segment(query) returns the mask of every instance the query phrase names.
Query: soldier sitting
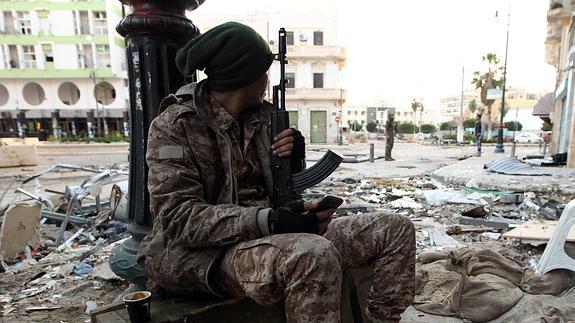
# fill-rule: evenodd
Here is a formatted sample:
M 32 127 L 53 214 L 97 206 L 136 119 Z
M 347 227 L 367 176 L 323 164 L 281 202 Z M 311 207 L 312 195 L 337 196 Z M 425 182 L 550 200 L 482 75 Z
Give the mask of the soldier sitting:
M 270 209 L 270 194 L 272 186 L 269 164 L 270 143 L 275 154 L 292 160 L 292 164 L 300 166 L 305 144 L 299 132 L 288 129 L 275 138 L 269 138 L 271 105 L 263 100 L 268 81 L 267 72 L 274 58 L 265 40 L 248 26 L 231 22 L 217 26 L 191 41 L 177 53 L 176 64 L 184 75 L 192 75 L 197 70 L 205 70 L 207 80 L 184 86 L 161 102 L 159 115 L 150 126 L 147 153 L 148 175 L 151 213 L 155 216 L 153 229 L 142 242 L 137 260 L 144 267 L 150 288 L 159 288 L 171 292 L 205 292 L 221 296 L 250 298 L 259 304 L 268 305 L 283 302 L 288 322 L 339 322 L 342 270 L 373 265 L 375 269 L 367 307 L 367 315 L 375 322 L 398 321 L 402 312 L 412 302 L 414 295 L 415 234 L 411 220 L 398 215 L 377 213 L 331 219 L 335 209 L 313 213 L 318 201 L 299 201 L 275 210 Z

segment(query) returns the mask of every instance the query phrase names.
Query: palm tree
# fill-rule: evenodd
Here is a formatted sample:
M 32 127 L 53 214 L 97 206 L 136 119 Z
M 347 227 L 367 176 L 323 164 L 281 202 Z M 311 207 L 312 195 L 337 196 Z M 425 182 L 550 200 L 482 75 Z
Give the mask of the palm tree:
M 473 73 L 474 77 L 471 83 L 475 86 L 475 88 L 481 90 L 480 98 L 482 103 L 487 109 L 488 139 L 491 139 L 492 127 L 492 105 L 495 100 L 491 99 L 487 100 L 487 93 L 489 89 L 501 88 L 503 84 L 503 80 L 501 74 L 503 68 L 500 64 L 500 60 L 495 53 L 489 53 L 482 57 L 482 61 L 486 64 L 487 71 L 483 73 L 476 71 Z
M 414 120 L 413 121 L 414 126 L 413 130 L 415 134 L 415 130 L 416 122 L 415 120 L 416 116 L 416 112 L 418 108 L 423 108 L 423 106 L 420 102 L 415 99 L 413 99 L 411 103 L 411 107 L 413 111 L 413 116 Z
M 424 108 L 424 106 L 421 102 L 419 107 L 420 111 L 420 117 L 419 128 L 419 132 L 421 132 L 422 116 L 422 115 Z
M 474 114 L 477 109 L 477 103 L 475 99 L 474 99 L 469 103 L 468 107 L 472 114 Z

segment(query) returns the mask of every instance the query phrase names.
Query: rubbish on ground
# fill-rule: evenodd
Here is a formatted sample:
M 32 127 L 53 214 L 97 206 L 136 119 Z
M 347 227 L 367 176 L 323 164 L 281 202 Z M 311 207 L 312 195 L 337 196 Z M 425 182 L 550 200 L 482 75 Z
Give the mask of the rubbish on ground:
M 484 206 L 477 206 L 461 213 L 464 216 L 475 218 L 481 218 L 486 216 L 488 214 L 487 213 Z
M 428 246 L 433 247 L 442 247 L 455 248 L 460 244 L 454 239 L 446 234 L 445 230 L 441 228 L 430 228 L 428 229 L 424 229 L 423 232 L 425 238 L 425 242 Z
M 81 276 L 89 274 L 93 271 L 93 267 L 90 264 L 82 262 L 75 266 L 74 270 L 73 271 L 76 275 Z
M 470 197 L 465 195 L 462 191 L 437 190 L 427 190 L 422 192 L 428 203 L 434 206 L 442 205 L 446 203 L 459 204 L 481 204 L 481 197 L 475 196 Z
M 524 200 L 524 195 L 522 194 L 517 193 L 515 194 L 510 194 L 500 195 L 499 198 L 499 202 L 507 204 L 513 204 L 522 203 Z
M 97 301 L 93 300 L 89 300 L 85 302 L 86 309 L 85 310 L 85 314 L 89 314 L 98 307 Z
M 489 227 L 495 229 L 506 229 L 509 227 L 509 223 L 505 222 L 495 221 L 465 217 L 464 218 L 463 216 L 459 218 L 459 224 Z
M 401 198 L 396 200 L 395 200 L 390 203 L 391 206 L 395 208 L 405 208 L 416 209 L 420 209 L 423 207 L 422 204 L 418 203 L 409 197 L 405 196 Z
M 62 308 L 62 306 L 33 306 L 29 307 L 26 307 L 25 310 L 29 312 L 34 311 L 41 311 L 48 310 L 48 311 Z
M 501 237 L 501 233 L 489 232 L 485 232 L 480 235 L 483 237 L 488 238 L 493 240 L 497 240 Z

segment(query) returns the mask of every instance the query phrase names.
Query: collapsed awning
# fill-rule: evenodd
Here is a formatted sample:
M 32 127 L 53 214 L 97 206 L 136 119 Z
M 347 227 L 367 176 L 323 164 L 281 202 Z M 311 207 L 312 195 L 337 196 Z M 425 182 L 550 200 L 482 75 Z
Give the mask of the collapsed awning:
M 549 114 L 554 111 L 555 105 L 555 97 L 553 92 L 549 92 L 539 99 L 535 105 L 533 107 L 532 115 L 542 117 L 549 117 Z

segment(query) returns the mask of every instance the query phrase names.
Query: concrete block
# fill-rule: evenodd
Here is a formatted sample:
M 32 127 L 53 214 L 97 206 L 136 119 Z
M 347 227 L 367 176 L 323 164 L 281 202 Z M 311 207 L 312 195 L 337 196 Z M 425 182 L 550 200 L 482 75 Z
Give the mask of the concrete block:
M 2 145 L 0 148 L 0 167 L 9 167 L 30 166 L 34 166 L 38 165 L 38 153 L 36 147 L 31 145 Z
M 36 145 L 39 143 L 39 139 L 35 137 L 29 137 L 31 138 L 25 137 L 27 138 L 0 138 L 0 145 L 7 145 L 11 146 L 16 145 Z

